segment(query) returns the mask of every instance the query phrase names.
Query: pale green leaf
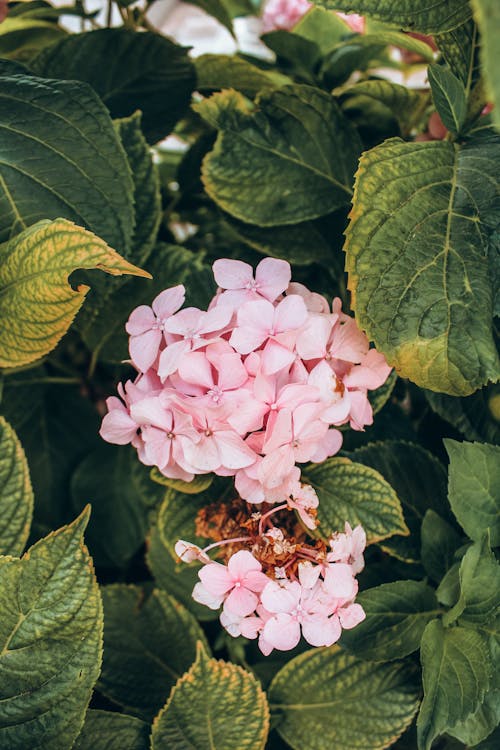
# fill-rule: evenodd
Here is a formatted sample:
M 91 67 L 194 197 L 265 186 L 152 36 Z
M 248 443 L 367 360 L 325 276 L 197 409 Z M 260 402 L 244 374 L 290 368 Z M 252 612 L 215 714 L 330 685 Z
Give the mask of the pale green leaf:
M 500 362 L 492 334 L 492 293 L 487 255 L 488 225 L 495 222 L 493 214 L 499 186 L 498 172 L 495 165 L 500 155 L 500 141 L 495 136 L 486 134 L 460 146 L 449 142 L 407 143 L 393 138 L 363 155 L 357 177 L 350 225 L 347 232 L 346 263 L 358 323 L 401 375 L 424 387 L 453 395 L 468 395 L 489 380 L 498 378 Z
M 261 91 L 291 84 L 292 80 L 288 77 L 273 70 L 264 70 L 235 55 L 204 54 L 196 58 L 194 62 L 197 74 L 197 89 L 201 91 L 211 91 L 231 88 L 239 91 L 246 96 L 254 97 Z
M 430 750 L 433 740 L 477 710 L 488 688 L 491 668 L 487 646 L 484 638 L 476 631 L 460 627 L 444 628 L 440 620 L 435 619 L 428 624 L 424 632 L 421 645 L 421 658 L 423 673 L 424 696 L 417 722 L 419 750 Z
M 109 711 L 97 710 L 88 710 L 82 730 L 73 746 L 73 750 L 149 750 L 149 734 L 150 728 L 148 724 L 134 717 Z
M 168 487 L 178 492 L 182 492 L 188 495 L 193 494 L 197 494 L 204 491 L 209 488 L 212 483 L 214 478 L 212 474 L 202 475 L 195 476 L 193 480 L 189 482 L 178 479 L 174 479 L 164 476 L 155 466 L 150 473 L 151 480 L 158 484 Z
M 88 509 L 75 522 L 54 532 L 34 545 L 21 559 L 6 557 L 0 558 L 0 688 L 0 747 L 10 750 L 69 750 L 81 728 L 93 687 L 99 673 L 102 649 L 102 605 L 92 563 L 82 540 L 89 513 Z
M 461 443 L 447 438 L 444 443 L 450 458 L 449 479 L 449 499 L 451 507 L 457 519 L 469 537 L 477 541 L 481 539 L 488 529 L 493 547 L 500 545 L 500 447 L 476 443 Z
M 451 70 L 443 66 L 435 64 L 428 67 L 428 77 L 435 107 L 442 120 L 445 127 L 456 136 L 461 132 L 467 113 L 467 105 L 465 88 L 460 80 L 455 76 Z
M 500 73 L 499 69 L 500 49 L 500 6 L 497 0 L 472 0 L 472 6 L 481 34 L 481 60 L 487 81 L 492 103 L 494 104 L 493 117 L 497 127 L 500 128 Z
M 384 584 L 360 593 L 355 600 L 365 609 L 366 619 L 351 630 L 344 630 L 342 636 L 342 645 L 359 658 L 374 661 L 389 661 L 402 658 L 415 651 L 420 647 L 421 638 L 427 623 L 440 612 L 433 589 L 421 582 L 407 580 Z
M 478 625 L 485 625 L 495 619 L 500 613 L 500 566 L 489 546 L 487 536 L 471 545 L 465 554 L 460 564 L 459 574 L 460 588 L 460 597 L 453 609 L 447 612 L 443 621 L 447 625 L 460 617 L 459 623 L 474 623 Z
M 210 658 L 200 643 L 195 662 L 191 668 L 175 685 L 165 706 L 154 721 L 151 742 L 151 750 L 161 750 L 169 748 L 180 750 L 264 750 L 269 728 L 269 712 L 266 696 L 256 678 L 239 666 Z
M 119 27 L 103 29 L 70 36 L 43 51 L 31 64 L 35 74 L 50 78 L 70 78 L 90 84 L 109 109 L 112 117 L 127 117 L 139 108 L 143 115 L 143 128 L 147 141 L 153 144 L 166 136 L 187 109 L 195 83 L 194 69 L 186 50 L 165 37 L 158 34 Z
M 316 4 L 339 11 L 354 12 L 372 17 L 379 20 L 403 27 L 407 30 L 430 34 L 455 28 L 470 17 L 471 11 L 467 0 L 421 0 L 417 2 L 411 0 L 360 0 L 316 0 Z
M 57 42 L 68 33 L 54 22 L 40 18 L 30 17 L 15 17 L 10 12 L 0 25 L 0 57 L 22 61 L 26 63 L 39 54 L 42 49 Z
M 334 532 L 343 530 L 346 520 L 354 527 L 360 523 L 367 534 L 367 544 L 371 544 L 396 534 L 408 535 L 409 531 L 404 521 L 400 500 L 393 489 L 379 473 L 373 469 L 345 458 L 331 458 L 320 464 L 310 466 L 304 473 L 304 481 L 312 485 L 319 497 L 318 518 L 320 524 L 315 533 L 326 541 Z
M 407 663 L 381 664 L 359 660 L 335 647 L 312 649 L 291 660 L 275 677 L 269 689 L 271 711 L 276 714 L 278 732 L 293 750 L 329 750 L 352 750 L 356 748 L 381 750 L 393 744 L 411 722 L 419 704 L 419 687 L 416 673 L 412 665 Z
M 97 236 L 63 219 L 53 221 L 41 221 L 23 232 L 1 248 L 2 264 L 0 270 L 0 316 L 6 323 L 0 333 L 0 367 L 14 367 L 24 365 L 42 357 L 53 349 L 68 329 L 81 306 L 89 289 L 83 284 L 75 290 L 68 284 L 68 275 L 78 268 L 98 268 L 113 275 L 130 274 L 146 277 L 150 275 L 126 261 Z
M 353 460 L 371 467 L 380 473 L 395 491 L 402 504 L 405 522 L 411 532 L 409 537 L 394 536 L 383 541 L 383 549 L 398 558 L 408 562 L 418 562 L 420 558 L 420 530 L 426 511 L 430 508 L 443 516 L 448 508 L 447 497 L 446 474 L 444 467 L 433 455 L 418 445 L 398 440 L 388 440 L 369 444 L 352 452 L 350 456 Z
M 141 587 L 114 584 L 102 588 L 104 611 L 104 650 L 102 671 L 98 685 L 100 691 L 130 712 L 148 720 L 163 706 L 173 685 L 195 660 L 196 644 L 199 640 L 208 648 L 203 632 L 193 616 L 176 600 L 162 591 L 156 590 L 146 599 Z
M 261 93 L 254 105 L 236 91 L 225 91 L 195 105 L 196 111 L 219 132 L 214 148 L 204 159 L 202 174 L 205 189 L 221 208 L 242 221 L 263 226 L 294 224 L 322 216 L 348 204 L 352 195 L 352 181 L 361 147 L 358 135 L 330 95 L 313 87 L 298 85 Z
M 432 580 L 438 584 L 451 567 L 454 561 L 455 553 L 464 541 L 455 529 L 438 515 L 434 510 L 428 509 L 424 517 L 421 528 L 421 556 L 422 564 Z
M 460 563 L 458 562 L 452 565 L 442 579 L 437 589 L 436 593 L 438 601 L 448 607 L 453 607 L 459 599 L 460 595 L 460 582 L 459 575 Z
M 50 81 L 22 74 L 10 65 L 0 79 L 0 126 L 2 133 L 0 144 L 0 243 L 40 220 L 63 217 L 89 229 L 127 257 L 133 228 L 132 180 L 124 151 L 116 136 L 109 114 L 95 93 L 87 85 L 73 81 Z
M 30 479 L 28 466 L 23 448 L 14 430 L 4 418 L 0 416 L 0 555 L 21 555 L 23 551 L 29 535 L 33 510 L 33 492 Z
M 322 55 L 326 55 L 332 48 L 346 37 L 352 35 L 352 31 L 344 19 L 320 7 L 312 6 L 293 27 L 293 33 L 302 37 L 316 44 Z

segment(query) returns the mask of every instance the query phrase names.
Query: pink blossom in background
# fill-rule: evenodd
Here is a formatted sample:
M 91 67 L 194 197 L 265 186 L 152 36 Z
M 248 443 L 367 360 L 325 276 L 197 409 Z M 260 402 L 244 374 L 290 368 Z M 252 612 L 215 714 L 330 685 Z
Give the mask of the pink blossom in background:
M 336 12 L 336 15 L 345 21 L 352 31 L 358 33 L 364 33 L 365 29 L 365 17 L 354 13 L 350 13 Z
M 0 23 L 5 20 L 8 14 L 8 0 L 0 0 Z
M 267 0 L 264 6 L 262 14 L 263 30 L 265 33 L 276 30 L 291 30 L 295 25 L 313 5 L 307 0 Z

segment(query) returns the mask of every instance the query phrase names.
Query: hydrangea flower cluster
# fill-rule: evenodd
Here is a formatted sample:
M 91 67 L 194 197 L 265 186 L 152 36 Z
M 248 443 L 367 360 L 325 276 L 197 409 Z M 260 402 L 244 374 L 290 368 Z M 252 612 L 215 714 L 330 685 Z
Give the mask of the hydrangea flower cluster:
M 267 656 L 274 650 L 289 650 L 297 645 L 302 635 L 311 646 L 330 646 L 340 638 L 342 629 L 352 629 L 366 617 L 361 605 L 353 602 L 359 588 L 355 575 L 364 568 L 363 553 L 367 539 L 360 525 L 353 530 L 347 523 L 345 533 L 332 535 L 328 547 L 319 541 L 314 547 L 287 536 L 285 531 L 272 524 L 269 517 L 282 509 L 281 505 L 260 517 L 257 533 L 211 545 L 203 550 L 181 539 L 176 545 L 176 552 L 184 562 L 199 560 L 204 564 L 198 574 L 200 580 L 194 587 L 192 598 L 214 610 L 223 607 L 220 617 L 221 624 L 234 637 L 241 635 L 249 639 L 258 638 L 259 649 Z M 208 550 L 224 544 L 245 544 L 252 549 L 240 549 L 229 556 L 227 565 L 211 560 L 207 554 Z
M 276 30 L 291 30 L 298 22 L 314 5 L 308 0 L 267 0 L 264 5 L 262 13 L 263 31 L 268 32 Z M 339 17 L 343 19 L 353 32 L 363 33 L 365 25 L 364 17 L 353 13 L 348 14 L 340 12 L 335 12 Z
M 370 348 L 367 337 L 358 329 L 354 320 L 342 313 L 340 299 L 335 299 L 331 310 L 326 299 L 291 281 L 291 266 L 285 261 L 267 258 L 260 262 L 254 275 L 251 266 L 238 260 L 217 260 L 212 268 L 219 288 L 206 312 L 193 307 L 181 309 L 186 295 L 182 284 L 159 293 L 151 307 L 141 306 L 133 311 L 125 328 L 130 335 L 130 357 L 139 374 L 136 379 L 118 387 L 119 398 L 110 397 L 100 433 L 105 440 L 118 444 L 132 443 L 144 465 L 156 466 L 164 476 L 190 482 L 195 475 L 210 473 L 233 477 L 240 497 L 251 503 L 292 501 L 298 506 L 311 504 L 301 483 L 299 463 L 323 461 L 340 450 L 343 434 L 336 428 L 347 423 L 356 431 L 372 423 L 372 409 L 366 392 L 383 384 L 391 371 L 382 355 Z

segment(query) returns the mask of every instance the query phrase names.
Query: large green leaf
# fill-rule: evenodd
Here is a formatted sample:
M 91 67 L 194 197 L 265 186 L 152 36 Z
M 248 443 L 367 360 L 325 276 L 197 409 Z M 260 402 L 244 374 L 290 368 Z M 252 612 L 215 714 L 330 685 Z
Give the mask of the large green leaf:
M 424 517 L 421 528 L 421 556 L 422 564 L 432 580 L 438 583 L 452 566 L 454 562 L 456 552 L 464 541 L 453 527 L 439 516 L 434 510 L 428 509 Z
M 191 668 L 175 685 L 165 706 L 156 718 L 153 724 L 151 750 L 162 750 L 166 748 L 183 750 L 264 750 L 269 729 L 269 712 L 266 696 L 255 676 L 236 665 L 210 658 L 199 643 L 195 662 Z
M 492 622 L 500 613 L 500 566 L 489 546 L 487 536 L 485 538 L 471 545 L 465 554 L 460 564 L 459 574 L 460 590 L 460 598 L 453 608 L 445 614 L 444 623 L 448 624 L 458 618 L 460 623 L 474 623 L 480 626 Z
M 30 479 L 28 466 L 23 448 L 14 430 L 4 418 L 0 416 L 0 555 L 20 555 L 23 551 L 29 535 L 33 510 L 33 492 Z
M 0 558 L 0 592 L 2 616 L 0 622 L 0 746 L 9 750 L 24 750 L 37 747 L 41 750 L 69 750 L 81 728 L 93 687 L 99 673 L 102 649 L 102 605 L 91 561 L 81 539 L 89 516 L 88 510 L 73 523 L 51 534 L 37 543 L 20 559 L 9 557 Z
M 428 624 L 424 632 L 421 645 L 421 659 L 423 670 L 424 695 L 417 723 L 419 750 L 430 750 L 433 740 L 477 710 L 488 688 L 491 669 L 488 651 L 484 637 L 476 631 L 460 627 L 445 628 L 440 620 L 436 619 Z
M 468 717 L 465 721 L 457 723 L 448 733 L 460 740 L 468 746 L 473 746 L 476 750 L 476 745 L 483 740 L 491 735 L 493 731 L 500 723 L 500 691 L 489 691 L 485 696 L 483 702 L 476 711 Z
M 173 685 L 194 661 L 197 640 L 206 644 L 203 632 L 193 616 L 179 603 L 164 592 L 155 589 L 146 600 L 141 587 L 115 584 L 102 588 L 104 611 L 104 651 L 102 671 L 98 686 L 101 691 L 115 702 L 142 718 L 151 719 L 164 704 Z
M 275 88 L 292 83 L 290 78 L 273 70 L 269 71 L 261 69 L 242 58 L 235 55 L 204 54 L 196 58 L 194 62 L 197 74 L 197 89 L 201 91 L 210 91 L 230 88 L 238 90 L 246 96 L 253 97 L 263 90 Z
M 467 0 L 421 0 L 395 0 L 315 0 L 316 4 L 332 9 L 363 14 L 402 27 L 410 31 L 417 31 L 430 34 L 455 28 L 470 17 L 471 11 Z
M 491 100 L 494 105 L 493 116 L 497 127 L 500 128 L 500 72 L 499 68 L 500 48 L 500 6 L 496 0 L 472 0 L 472 6 L 480 29 L 482 41 L 481 46 L 481 61 L 487 80 Z
M 492 293 L 487 256 L 489 227 L 498 223 L 495 208 L 499 186 L 497 162 L 500 157 L 500 140 L 487 134 L 461 146 L 450 142 L 404 143 L 394 138 L 364 154 L 360 161 L 346 246 L 349 282 L 358 321 L 400 374 L 427 388 L 453 395 L 468 395 L 490 379 L 497 380 L 500 369 L 500 362 L 492 334 Z
M 18 367 L 39 359 L 51 351 L 67 331 L 81 306 L 89 289 L 87 285 L 79 285 L 76 290 L 69 285 L 68 277 L 77 268 L 98 268 L 113 275 L 130 274 L 146 277 L 150 275 L 126 261 L 97 236 L 63 219 L 52 221 L 42 221 L 27 229 L 0 248 L 0 316 L 5 322 L 0 333 L 0 367 Z
M 73 746 L 73 750 L 149 750 L 149 734 L 150 728 L 148 724 L 134 717 L 109 711 L 97 710 L 88 710 L 82 730 Z
M 428 67 L 428 77 L 431 88 L 434 104 L 439 115 L 445 127 L 454 135 L 458 135 L 461 131 L 465 122 L 467 111 L 466 91 L 462 82 L 450 69 L 441 65 L 435 64 Z
M 446 62 L 455 76 L 460 80 L 464 88 L 468 103 L 469 115 L 478 115 L 484 105 L 484 96 L 483 87 L 480 82 L 481 75 L 479 60 L 479 32 L 474 20 L 470 19 L 465 23 L 450 31 L 435 36 L 435 40 Z
M 88 501 L 93 504 L 93 514 L 87 531 L 87 542 L 97 565 L 107 567 L 125 567 L 143 544 L 148 530 L 150 511 L 160 502 L 164 494 L 162 488 L 149 479 L 149 469 L 139 462 L 135 452 L 131 447 L 102 444 L 83 459 L 74 472 L 71 481 L 71 491 L 72 507 L 75 513 L 80 511 Z
M 443 419 L 449 422 L 469 440 L 474 440 L 496 444 L 500 444 L 500 384 L 495 383 L 484 387 L 468 397 L 458 398 L 428 391 L 425 395 L 431 406 Z
M 492 546 L 500 546 L 500 447 L 476 443 L 460 443 L 447 438 L 445 445 L 450 458 L 449 479 L 449 501 L 455 516 L 470 538 L 478 541 L 488 529 L 490 533 Z
M 429 508 L 444 516 L 448 507 L 447 499 L 446 473 L 442 464 L 431 454 L 418 445 L 396 440 L 388 440 L 369 444 L 352 452 L 350 456 L 353 460 L 371 467 L 380 473 L 393 488 L 402 504 L 405 522 L 410 530 L 410 537 L 395 536 L 383 542 L 383 548 L 391 554 L 407 562 L 416 562 L 420 560 L 420 528 L 426 512 Z
M 101 440 L 98 435 L 99 423 L 98 414 L 88 399 L 82 396 L 77 385 L 44 384 L 44 370 L 37 369 L 6 378 L 1 410 L 17 432 L 27 456 L 33 488 L 36 500 L 34 510 L 35 534 L 39 536 L 40 526 L 43 533 L 68 521 L 68 504 L 70 476 L 80 460 Z
M 351 461 L 345 458 L 331 458 L 321 464 L 309 466 L 304 473 L 304 480 L 313 486 L 319 497 L 318 517 L 320 525 L 315 532 L 326 540 L 335 532 L 343 530 L 346 520 L 353 526 L 361 524 L 366 531 L 368 545 L 396 534 L 405 535 L 409 533 L 404 521 L 400 501 L 392 488 L 378 472 L 369 467 Z
M 36 74 L 50 78 L 76 79 L 90 84 L 99 95 L 110 111 L 112 117 L 127 117 L 139 108 L 143 114 L 143 128 L 148 141 L 154 143 L 167 135 L 186 110 L 195 84 L 194 68 L 188 57 L 187 50 L 175 44 L 167 38 L 151 32 L 138 32 L 123 27 L 111 29 L 103 29 L 70 36 L 45 50 L 30 64 Z
M 277 729 L 284 740 L 295 750 L 329 750 L 352 750 L 356 747 L 371 750 L 381 750 L 391 745 L 410 723 L 417 709 L 419 701 L 419 689 L 414 668 L 406 663 L 380 664 L 361 661 L 335 647 L 312 649 L 291 660 L 276 676 L 270 685 L 269 696 L 271 710 L 276 716 Z
M 107 110 L 97 96 L 87 85 L 72 81 L 50 81 L 22 74 L 8 66 L 0 80 L 0 127 L 2 134 L 0 145 L 0 243 L 40 220 L 63 217 L 88 228 L 127 257 L 133 228 L 132 182 L 125 154 L 115 132 Z
M 352 194 L 352 181 L 361 147 L 357 133 L 329 94 L 309 86 L 298 85 L 260 94 L 254 105 L 233 89 L 216 94 L 195 106 L 196 111 L 219 132 L 214 150 L 207 155 L 203 163 L 203 181 L 208 194 L 227 212 L 243 221 L 264 226 L 295 224 L 327 214 L 350 202 Z
M 342 636 L 342 645 L 360 658 L 375 661 L 389 661 L 402 658 L 419 648 L 423 632 L 428 622 L 440 612 L 433 589 L 424 583 L 408 580 L 384 584 L 363 592 L 357 596 L 356 601 L 361 604 L 366 614 L 366 619 L 352 630 L 344 630 Z

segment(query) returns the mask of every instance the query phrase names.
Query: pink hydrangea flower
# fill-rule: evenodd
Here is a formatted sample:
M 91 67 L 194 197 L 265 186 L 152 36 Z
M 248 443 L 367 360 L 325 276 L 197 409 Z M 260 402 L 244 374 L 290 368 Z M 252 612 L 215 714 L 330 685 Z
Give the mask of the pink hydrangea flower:
M 224 611 L 242 617 L 249 615 L 256 610 L 259 600 L 258 594 L 270 581 L 262 571 L 262 565 L 247 550 L 240 550 L 231 557 L 227 566 L 214 562 L 205 565 L 198 573 L 201 582 L 195 586 L 196 594 L 192 593 L 195 600 L 204 603 L 206 599 L 214 603 L 218 600 L 217 609 L 224 601 Z
M 286 261 L 270 258 L 265 258 L 258 265 L 255 272 L 255 279 L 252 267 L 248 264 L 239 260 L 219 259 L 213 265 L 214 278 L 220 288 L 221 292 L 216 299 L 218 304 L 227 304 L 236 309 L 246 302 L 258 300 L 263 298 L 272 303 L 287 289 L 291 276 L 290 266 Z
M 355 575 L 362 571 L 364 567 L 364 559 L 363 555 L 366 545 L 366 533 L 362 527 L 358 524 L 353 530 L 347 521 L 345 524 L 345 533 L 337 533 L 333 535 L 330 541 L 331 552 L 327 556 L 328 562 L 338 562 L 350 564 L 352 570 Z
M 151 307 L 141 305 L 132 312 L 126 325 L 126 330 L 130 335 L 129 350 L 132 361 L 140 371 L 147 372 L 157 358 L 161 345 L 164 340 L 165 325 L 168 320 L 182 305 L 185 299 L 185 289 L 183 285 L 179 285 L 161 292 L 153 301 Z
M 291 30 L 296 24 L 313 5 L 307 0 L 267 0 L 264 6 L 262 15 L 263 27 L 264 32 L 268 32 L 276 30 Z

